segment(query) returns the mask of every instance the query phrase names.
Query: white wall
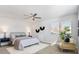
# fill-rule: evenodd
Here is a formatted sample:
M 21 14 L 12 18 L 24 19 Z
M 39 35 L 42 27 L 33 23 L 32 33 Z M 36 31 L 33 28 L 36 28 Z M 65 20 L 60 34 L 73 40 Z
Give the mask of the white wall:
M 25 19 L 20 19 L 9 17 L 0 17 L 0 31 L 4 32 L 4 29 L 7 33 L 7 35 L 11 32 L 26 32 L 27 35 L 27 29 L 29 31 L 31 28 L 31 34 L 33 32 L 32 29 L 33 25 L 32 27 L 33 24 L 31 22 L 27 21 L 23 20 Z
M 72 37 L 76 43 L 78 38 L 77 37 L 77 14 L 71 14 L 69 15 L 68 15 L 61 17 L 57 19 L 51 19 L 50 21 L 50 19 L 43 21 L 38 25 L 41 26 L 45 26 L 46 27 L 44 31 L 42 31 L 39 33 L 38 34 L 39 39 L 44 42 L 51 43 L 52 43 L 59 39 L 59 37 L 58 33 L 55 33 L 51 34 L 51 32 L 52 28 L 51 30 L 52 26 L 55 27 L 59 27 L 59 22 L 62 22 L 64 20 L 70 20 L 71 24 L 71 27 L 72 31 L 71 29 L 72 35 Z
M 39 24 L 39 28 L 41 26 L 45 26 L 45 30 L 44 31 L 40 31 L 38 34 L 39 39 L 43 42 L 52 43 L 59 39 L 59 37 L 58 33 L 51 33 L 55 30 L 52 30 L 53 27 L 59 28 L 59 24 L 58 20 L 60 19 L 53 19 L 51 20 L 47 20 L 43 21 Z

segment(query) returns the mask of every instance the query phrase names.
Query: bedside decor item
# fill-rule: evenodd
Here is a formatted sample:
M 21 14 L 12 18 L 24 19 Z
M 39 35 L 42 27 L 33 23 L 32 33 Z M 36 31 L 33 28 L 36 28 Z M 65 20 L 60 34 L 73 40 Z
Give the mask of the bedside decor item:
M 30 31 L 28 37 L 32 37 L 32 35 L 30 33 Z
M 67 26 L 68 27 L 65 27 L 63 31 L 60 32 L 60 38 L 66 42 L 70 42 L 71 35 L 70 30 L 71 29 Z
M 73 42 L 68 42 L 70 43 L 66 42 L 62 41 L 64 42 L 60 42 L 59 47 L 61 51 L 69 51 L 67 52 L 71 51 L 70 52 L 78 53 L 78 51 L 75 43 Z
M 46 28 L 44 26 L 39 28 L 41 29 L 39 30 L 43 30 L 42 31 Z
M 6 32 L 4 32 L 4 38 L 6 38 Z
M 39 33 L 40 29 L 36 29 L 35 31 L 37 32 L 35 33 Z

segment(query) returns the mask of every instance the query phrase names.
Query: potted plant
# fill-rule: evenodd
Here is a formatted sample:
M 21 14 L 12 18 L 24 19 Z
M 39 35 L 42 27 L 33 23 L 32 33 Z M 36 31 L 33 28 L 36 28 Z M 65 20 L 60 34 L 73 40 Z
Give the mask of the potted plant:
M 65 28 L 64 26 L 64 30 L 60 32 L 60 38 L 66 42 L 69 42 L 71 37 L 71 33 L 69 33 L 70 29 L 67 25 Z
M 65 32 L 60 32 L 60 37 L 63 41 L 65 38 Z
M 71 34 L 66 34 L 65 36 L 65 40 L 63 41 L 67 42 L 70 42 Z

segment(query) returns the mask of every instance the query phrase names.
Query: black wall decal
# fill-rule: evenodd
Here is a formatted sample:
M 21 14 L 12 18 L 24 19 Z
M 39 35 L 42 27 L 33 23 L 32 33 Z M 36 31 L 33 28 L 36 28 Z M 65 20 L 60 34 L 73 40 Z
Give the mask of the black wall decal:
M 35 31 L 37 32 L 35 33 L 39 33 L 40 29 L 36 29 Z
M 44 30 L 45 29 L 44 25 L 43 27 L 40 27 L 40 30 Z

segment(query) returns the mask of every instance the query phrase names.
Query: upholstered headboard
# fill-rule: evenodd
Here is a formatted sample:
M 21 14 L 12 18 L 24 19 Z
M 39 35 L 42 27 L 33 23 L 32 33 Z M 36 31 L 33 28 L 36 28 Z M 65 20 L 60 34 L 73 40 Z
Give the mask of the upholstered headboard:
M 21 37 L 26 37 L 26 33 L 24 32 L 12 32 L 11 31 L 10 36 Z

